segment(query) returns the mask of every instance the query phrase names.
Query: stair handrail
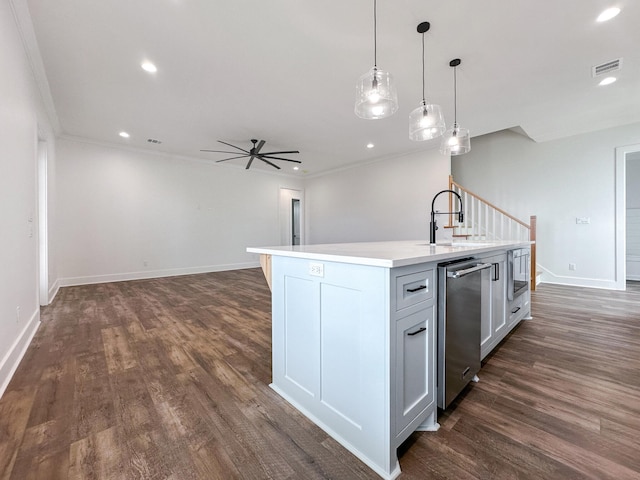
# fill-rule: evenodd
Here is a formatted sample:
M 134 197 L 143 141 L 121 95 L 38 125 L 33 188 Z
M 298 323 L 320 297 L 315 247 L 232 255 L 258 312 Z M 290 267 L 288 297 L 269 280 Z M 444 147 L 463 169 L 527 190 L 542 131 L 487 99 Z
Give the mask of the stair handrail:
M 529 233 L 529 241 L 535 242 L 531 244 L 530 267 L 530 287 L 531 291 L 535 291 L 536 283 L 536 243 L 537 215 L 530 216 L 530 223 L 528 224 L 514 216 L 459 184 L 454 181 L 452 175 L 449 175 L 449 190 L 457 190 L 467 195 L 475 198 L 476 200 L 485 204 L 492 209 L 526 229 Z M 453 200 L 452 195 L 449 195 L 449 211 L 453 212 Z M 453 226 L 453 216 L 449 214 L 449 226 Z
M 497 211 L 506 217 L 512 220 L 521 225 L 527 229 L 531 228 L 530 224 L 528 224 L 500 208 L 483 198 L 467 189 L 454 181 L 453 180 L 451 175 L 449 178 L 449 188 L 452 189 L 455 187 L 469 195 L 486 204 L 491 208 Z

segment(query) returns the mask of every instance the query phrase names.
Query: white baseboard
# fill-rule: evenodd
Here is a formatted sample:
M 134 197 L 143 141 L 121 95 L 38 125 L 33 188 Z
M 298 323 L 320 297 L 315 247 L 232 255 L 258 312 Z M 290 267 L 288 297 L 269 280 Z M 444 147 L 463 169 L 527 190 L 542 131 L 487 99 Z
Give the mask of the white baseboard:
M 640 281 L 640 255 L 627 254 L 626 259 L 626 280 Z
M 113 274 L 90 276 L 60 278 L 57 283 L 59 287 L 83 285 L 124 281 L 147 279 L 196 274 L 207 273 L 222 271 L 235 270 L 260 267 L 259 261 L 243 263 L 218 265 L 199 267 L 191 267 L 175 269 L 171 269 Z
M 556 284 L 561 285 L 595 288 L 614 290 L 619 290 L 615 280 L 599 279 L 580 277 L 563 276 L 555 274 L 541 265 L 537 264 L 537 271 L 542 273 L 540 283 Z
M 49 299 L 48 297 L 49 304 L 52 303 L 59 290 L 60 286 L 60 281 L 59 279 L 54 282 L 54 283 L 49 290 L 48 295 Z
M 0 399 L 5 391 L 28 347 L 40 324 L 40 312 L 39 307 L 29 320 L 18 337 L 10 348 L 6 355 L 0 362 Z

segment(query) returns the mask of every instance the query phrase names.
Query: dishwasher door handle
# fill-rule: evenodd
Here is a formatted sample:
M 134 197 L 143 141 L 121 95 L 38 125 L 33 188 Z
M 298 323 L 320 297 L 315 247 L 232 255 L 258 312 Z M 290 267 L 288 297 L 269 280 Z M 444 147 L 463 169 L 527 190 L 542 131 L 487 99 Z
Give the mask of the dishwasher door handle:
M 454 271 L 447 272 L 447 277 L 452 278 L 460 278 L 478 271 L 493 267 L 492 263 L 482 263 L 470 268 Z

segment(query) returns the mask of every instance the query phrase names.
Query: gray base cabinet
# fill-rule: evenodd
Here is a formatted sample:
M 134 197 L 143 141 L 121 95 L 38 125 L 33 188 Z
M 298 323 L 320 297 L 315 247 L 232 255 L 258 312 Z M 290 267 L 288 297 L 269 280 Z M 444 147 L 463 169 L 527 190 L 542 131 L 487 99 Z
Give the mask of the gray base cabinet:
M 401 474 L 396 449 L 414 430 L 437 430 L 435 395 L 436 342 L 435 319 L 436 285 L 433 265 L 425 264 L 394 268 L 344 264 L 335 262 L 319 262 L 287 257 L 274 257 L 272 261 L 273 307 L 273 369 L 272 388 L 384 478 L 392 479 Z

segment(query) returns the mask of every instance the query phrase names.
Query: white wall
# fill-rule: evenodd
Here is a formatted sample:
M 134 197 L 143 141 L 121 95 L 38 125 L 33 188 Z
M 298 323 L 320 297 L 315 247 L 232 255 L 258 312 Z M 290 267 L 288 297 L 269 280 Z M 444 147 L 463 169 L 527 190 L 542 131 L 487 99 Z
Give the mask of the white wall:
M 37 169 L 36 164 L 38 129 L 47 137 L 53 137 L 11 8 L 10 2 L 2 1 L 0 7 L 0 83 L 0 201 L 0 395 L 4 390 L 39 322 L 38 267 Z M 53 141 L 49 141 L 50 159 L 54 163 Z M 49 259 L 54 266 L 55 260 L 53 256 Z
M 473 138 L 471 153 L 452 159 L 452 170 L 455 181 L 525 221 L 532 215 L 537 215 L 538 226 L 537 239 L 537 261 L 542 268 L 544 282 L 608 288 L 615 288 L 615 147 L 640 142 L 640 123 L 542 143 L 536 143 L 517 133 L 505 131 Z M 577 217 L 589 217 L 591 224 L 576 224 Z M 576 265 L 576 271 L 569 270 L 570 262 Z
M 300 188 L 301 181 L 241 168 L 226 167 L 204 162 L 59 138 L 57 156 L 58 220 L 60 233 L 58 238 L 59 272 L 62 285 L 121 280 L 251 267 L 258 265 L 257 255 L 246 253 L 246 246 L 276 245 L 281 242 L 278 212 L 280 187 Z
M 344 242 L 423 239 L 429 240 L 429 216 L 432 198 L 438 191 L 448 188 L 448 178 L 450 171 L 450 158 L 440 154 L 436 148 L 391 159 L 387 159 L 307 179 L 305 186 L 307 237 L 308 244 Z M 438 239 L 446 238 L 447 233 L 442 228 L 438 232 Z M 449 206 L 443 194 L 444 203 L 438 206 L 443 210 Z

